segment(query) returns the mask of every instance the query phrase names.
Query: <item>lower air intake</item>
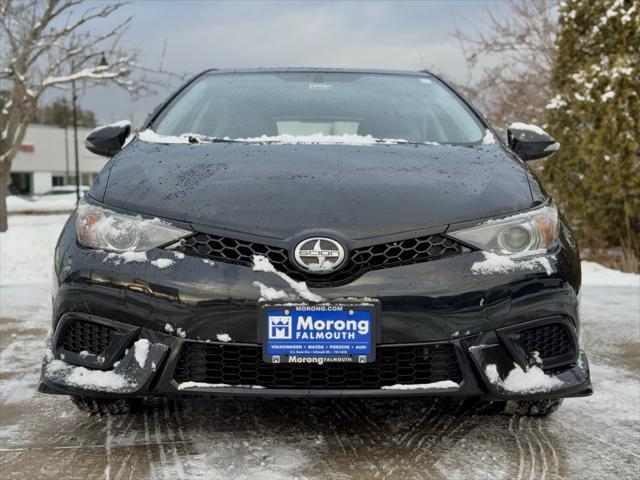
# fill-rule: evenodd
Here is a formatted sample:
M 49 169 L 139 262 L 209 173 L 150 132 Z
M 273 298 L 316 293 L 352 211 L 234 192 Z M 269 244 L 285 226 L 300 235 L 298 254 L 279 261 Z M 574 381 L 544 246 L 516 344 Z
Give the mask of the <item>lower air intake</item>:
M 182 347 L 174 376 L 176 381 L 181 382 L 189 381 L 235 385 L 258 385 L 269 388 L 352 389 L 375 389 L 396 384 L 421 384 L 447 380 L 461 382 L 462 376 L 453 345 L 449 344 L 435 344 L 415 346 L 377 347 L 377 361 L 365 364 L 350 363 L 304 364 L 270 364 L 262 361 L 262 350 L 260 346 L 247 346 L 211 344 L 195 342 L 187 342 Z
M 78 320 L 74 320 L 67 325 L 61 336 L 60 345 L 62 348 L 70 352 L 79 353 L 85 351 L 91 354 L 99 355 L 104 353 L 111 341 L 115 332 L 115 329 L 88 321 Z
M 559 323 L 551 324 L 524 330 L 519 333 L 519 341 L 526 352 L 530 354 L 537 352 L 542 360 L 573 354 L 575 346 L 564 325 Z

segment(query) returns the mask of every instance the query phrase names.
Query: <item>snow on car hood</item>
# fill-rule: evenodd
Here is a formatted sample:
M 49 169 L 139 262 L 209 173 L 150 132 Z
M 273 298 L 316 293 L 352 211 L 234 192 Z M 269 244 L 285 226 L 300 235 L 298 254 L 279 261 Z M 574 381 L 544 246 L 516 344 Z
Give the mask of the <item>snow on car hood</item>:
M 267 145 L 248 143 L 177 144 L 165 145 L 135 140 L 112 160 L 109 166 L 98 178 L 90 193 L 93 198 L 111 206 L 148 215 L 186 221 L 197 224 L 279 238 L 287 238 L 307 229 L 332 229 L 354 239 L 439 227 L 452 223 L 504 214 L 532 207 L 533 200 L 524 168 L 497 144 L 475 146 L 389 145 L 359 146 L 331 145 Z

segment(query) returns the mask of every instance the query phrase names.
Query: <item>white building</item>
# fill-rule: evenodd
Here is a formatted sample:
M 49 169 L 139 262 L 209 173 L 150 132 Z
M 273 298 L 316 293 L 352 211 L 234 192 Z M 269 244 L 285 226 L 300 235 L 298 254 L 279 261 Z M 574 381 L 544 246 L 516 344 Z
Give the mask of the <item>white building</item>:
M 56 186 L 74 184 L 76 176 L 73 143 L 73 128 L 66 129 L 49 125 L 30 124 L 19 152 L 12 162 L 10 192 L 16 194 L 37 194 L 45 192 Z M 97 174 L 107 161 L 107 158 L 90 153 L 84 146 L 84 139 L 92 129 L 78 127 L 78 148 L 81 184 L 89 186 Z

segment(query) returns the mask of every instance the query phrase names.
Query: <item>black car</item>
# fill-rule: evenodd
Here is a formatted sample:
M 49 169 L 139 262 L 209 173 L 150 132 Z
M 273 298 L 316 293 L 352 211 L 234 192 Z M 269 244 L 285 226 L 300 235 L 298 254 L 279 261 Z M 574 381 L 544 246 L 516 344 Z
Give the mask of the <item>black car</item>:
M 39 387 L 40 392 L 69 395 L 80 408 L 95 412 L 127 412 L 144 397 L 194 394 L 283 397 L 325 397 L 464 396 L 502 402 L 519 414 L 547 414 L 564 399 L 592 393 L 587 359 L 579 344 L 578 294 L 580 286 L 580 258 L 574 237 L 525 161 L 550 156 L 559 146 L 546 132 L 532 125 L 512 124 L 506 145 L 470 104 L 436 75 L 424 72 L 316 69 L 208 70 L 192 79 L 160 106 L 127 145 L 131 124 L 122 122 L 95 129 L 86 140 L 88 150 L 111 158 L 65 226 L 55 250 L 53 329 Z

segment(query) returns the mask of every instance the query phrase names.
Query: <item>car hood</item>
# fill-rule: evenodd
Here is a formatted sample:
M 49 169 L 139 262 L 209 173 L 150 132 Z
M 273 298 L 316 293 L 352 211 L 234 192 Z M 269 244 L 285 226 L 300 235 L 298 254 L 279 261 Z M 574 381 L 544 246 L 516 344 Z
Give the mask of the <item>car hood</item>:
M 478 146 L 377 145 L 367 146 L 325 145 L 288 145 L 229 143 L 160 145 L 136 140 L 111 160 L 107 184 L 101 177 L 90 195 L 110 206 L 143 214 L 184 221 L 221 230 L 231 230 L 280 239 L 288 238 L 308 229 L 332 229 L 354 240 L 431 228 L 444 228 L 449 224 L 503 214 L 532 207 L 533 199 L 524 167 L 497 144 Z

